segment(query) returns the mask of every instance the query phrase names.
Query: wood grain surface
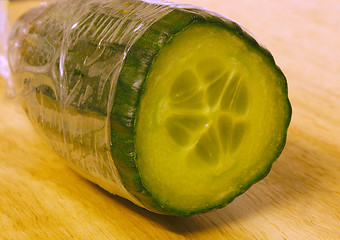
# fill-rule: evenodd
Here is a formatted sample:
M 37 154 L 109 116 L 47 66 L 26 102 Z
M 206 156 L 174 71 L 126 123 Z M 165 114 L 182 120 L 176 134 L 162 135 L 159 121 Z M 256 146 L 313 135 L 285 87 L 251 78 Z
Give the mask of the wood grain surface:
M 182 0 L 181 2 L 196 4 L 221 13 L 235 20 L 251 31 L 271 52 L 288 79 L 289 93 L 293 109 L 292 123 L 289 129 L 287 145 L 282 155 L 275 163 L 269 175 L 223 209 L 187 218 L 180 218 L 158 215 L 144 210 L 121 198 L 111 195 L 84 179 L 67 167 L 63 159 L 59 158 L 43 141 L 33 128 L 21 107 L 16 103 L 5 97 L 6 82 L 9 78 L 5 50 L 5 44 L 9 28 L 19 16 L 30 7 L 39 5 L 40 1 L 18 1 L 8 2 L 0 1 L 0 172 L 0 239 L 202 239 L 332 239 L 340 239 L 340 5 L 337 0 L 276 0 L 241 1 L 229 0 Z

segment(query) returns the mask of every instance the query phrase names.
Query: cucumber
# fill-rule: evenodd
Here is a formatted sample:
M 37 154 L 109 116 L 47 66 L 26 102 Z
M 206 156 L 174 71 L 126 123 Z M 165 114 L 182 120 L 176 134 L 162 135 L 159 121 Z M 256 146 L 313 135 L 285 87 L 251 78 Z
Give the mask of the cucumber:
M 9 41 L 9 60 L 18 94 L 22 97 L 25 108 L 31 120 L 44 135 L 57 153 L 65 158 L 76 171 L 110 192 L 126 198 L 138 205 L 157 213 L 181 216 L 187 216 L 223 207 L 267 175 L 273 163 L 283 150 L 291 117 L 291 107 L 288 97 L 286 79 L 269 52 L 234 22 L 209 11 L 195 7 L 149 1 L 104 1 L 82 0 L 69 2 L 60 1 L 50 5 L 29 11 L 14 25 Z

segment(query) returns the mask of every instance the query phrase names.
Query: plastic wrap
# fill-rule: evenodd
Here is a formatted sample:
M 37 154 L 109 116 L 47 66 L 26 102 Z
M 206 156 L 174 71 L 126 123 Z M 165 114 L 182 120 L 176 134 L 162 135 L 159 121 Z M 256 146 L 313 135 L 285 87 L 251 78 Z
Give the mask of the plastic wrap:
M 42 131 L 55 151 L 70 162 L 76 170 L 109 191 L 128 199 L 141 206 L 140 202 L 126 190 L 121 181 L 110 151 L 110 113 L 114 97 L 116 84 L 126 55 L 132 45 L 151 25 L 172 10 L 169 4 L 159 5 L 141 1 L 101 0 L 89 0 L 85 1 L 68 1 L 52 4 L 48 6 L 30 10 L 14 25 L 9 42 L 9 60 L 13 73 L 15 91 L 22 99 L 30 118 Z M 83 71 L 77 76 L 75 72 L 68 70 L 79 67 Z M 87 73 L 87 78 L 82 77 L 83 72 Z

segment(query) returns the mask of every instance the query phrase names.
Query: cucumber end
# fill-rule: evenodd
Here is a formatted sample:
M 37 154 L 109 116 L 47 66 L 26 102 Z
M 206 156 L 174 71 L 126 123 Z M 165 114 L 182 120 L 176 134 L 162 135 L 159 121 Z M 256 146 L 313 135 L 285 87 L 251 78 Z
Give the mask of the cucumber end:
M 169 40 L 153 61 L 145 83 L 136 120 L 136 162 L 143 186 L 163 209 L 176 215 L 190 215 L 224 206 L 268 173 L 272 164 L 282 151 L 284 145 L 291 112 L 284 76 L 272 60 L 262 48 L 222 25 L 210 23 L 194 23 Z

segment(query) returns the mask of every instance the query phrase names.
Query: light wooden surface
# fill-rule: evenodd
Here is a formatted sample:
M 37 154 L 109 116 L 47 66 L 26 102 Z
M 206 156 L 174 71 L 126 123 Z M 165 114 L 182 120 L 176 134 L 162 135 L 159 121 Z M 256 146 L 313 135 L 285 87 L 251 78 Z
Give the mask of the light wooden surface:
M 282 155 L 274 165 L 271 174 L 225 208 L 212 212 L 187 218 L 178 218 L 154 214 L 135 206 L 129 202 L 109 194 L 82 178 L 67 167 L 62 159 L 55 155 L 34 130 L 20 106 L 3 97 L 8 72 L 5 59 L 5 40 L 10 26 L 18 16 L 30 6 L 39 5 L 38 1 L 14 2 L 8 3 L 0 1 L 0 190 L 0 239 L 201 239 L 340 239 L 340 5 L 337 0 L 305 0 L 260 0 L 256 1 L 214 0 L 181 0 L 185 2 L 200 5 L 221 13 L 237 21 L 248 29 L 269 48 L 288 79 L 290 97 L 293 108 L 293 117 L 289 132 L 287 145 Z

